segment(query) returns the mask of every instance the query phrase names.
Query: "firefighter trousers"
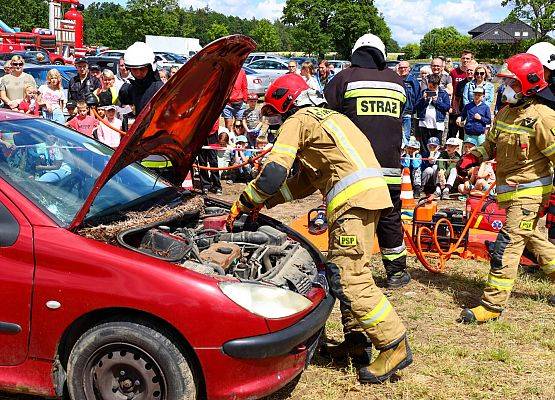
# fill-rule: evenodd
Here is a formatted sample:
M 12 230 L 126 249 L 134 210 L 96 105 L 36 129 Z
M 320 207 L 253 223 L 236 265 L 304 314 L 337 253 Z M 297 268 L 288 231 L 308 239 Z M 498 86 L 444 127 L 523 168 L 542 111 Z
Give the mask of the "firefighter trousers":
M 387 214 L 381 215 L 377 227 L 377 236 L 382 256 L 382 260 L 388 277 L 400 272 L 405 271 L 407 267 L 406 262 L 407 251 L 404 242 L 403 230 L 401 218 L 401 209 L 400 186 L 388 186 L 393 205 L 393 209 Z
M 538 214 L 542 206 L 540 203 L 532 204 L 521 204 L 513 201 L 506 209 L 506 223 L 498 234 L 490 263 L 490 271 L 481 302 L 483 306 L 494 311 L 502 311 L 505 307 L 516 279 L 521 255 L 526 247 L 535 254 L 542 269 L 553 280 L 555 276 L 555 245 L 548 241 L 545 234 L 541 233 L 537 228 L 539 216 Z
M 365 331 L 377 349 L 383 348 L 401 338 L 406 332 L 405 327 L 389 301 L 376 285 L 373 279 L 370 266 L 373 243 L 380 212 L 379 210 L 369 210 L 358 208 L 354 208 L 349 210 L 333 223 L 329 230 L 328 272 L 331 289 L 340 302 L 344 332 Z

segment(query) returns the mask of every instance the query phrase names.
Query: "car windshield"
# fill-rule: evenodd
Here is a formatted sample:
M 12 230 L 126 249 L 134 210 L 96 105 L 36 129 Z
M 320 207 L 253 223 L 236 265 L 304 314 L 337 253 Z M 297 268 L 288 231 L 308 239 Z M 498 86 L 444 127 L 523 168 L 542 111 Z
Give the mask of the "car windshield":
M 48 214 L 61 226 L 68 226 L 82 206 L 97 179 L 113 153 L 112 149 L 92 139 L 57 124 L 41 119 L 20 119 L 0 122 L 0 177 L 7 182 Z M 164 191 L 171 186 L 158 180 L 138 164 L 133 164 L 123 169 L 111 178 L 98 194 L 89 212 L 88 217 L 103 214 L 108 210 L 122 209 L 131 202 L 136 203 L 142 197 L 151 198 L 155 192 Z

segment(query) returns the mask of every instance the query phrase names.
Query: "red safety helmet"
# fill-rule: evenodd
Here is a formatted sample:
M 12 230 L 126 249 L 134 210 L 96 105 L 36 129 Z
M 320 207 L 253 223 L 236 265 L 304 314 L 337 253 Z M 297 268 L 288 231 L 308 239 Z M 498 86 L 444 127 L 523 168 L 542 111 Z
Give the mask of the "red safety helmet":
M 294 103 L 298 96 L 305 90 L 309 89 L 308 85 L 302 77 L 296 74 L 286 74 L 276 79 L 268 88 L 265 95 L 265 103 L 261 110 L 262 115 L 266 115 L 274 113 L 282 114 L 287 112 L 295 105 Z
M 522 89 L 521 93 L 525 96 L 531 96 L 548 86 L 547 82 L 545 80 L 543 66 L 541 62 L 535 55 L 526 53 L 520 53 L 508 58 L 497 75 L 497 77 L 514 79 L 520 82 Z

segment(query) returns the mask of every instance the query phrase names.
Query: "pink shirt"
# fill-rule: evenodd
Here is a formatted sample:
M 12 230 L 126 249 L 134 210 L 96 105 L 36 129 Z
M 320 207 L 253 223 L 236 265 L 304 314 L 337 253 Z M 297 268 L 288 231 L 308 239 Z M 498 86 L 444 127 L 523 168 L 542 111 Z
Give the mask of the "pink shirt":
M 121 139 L 120 133 L 114 130 L 102 123 L 100 123 L 97 129 L 97 134 L 98 140 L 107 145 L 113 148 L 118 147 Z M 122 121 L 116 117 L 110 122 L 106 117 L 104 120 L 109 124 L 115 128 L 121 129 L 122 125 Z
M 68 125 L 75 130 L 88 136 L 93 138 L 92 131 L 97 127 L 99 123 L 94 117 L 87 115 L 84 118 L 78 115 L 69 121 Z

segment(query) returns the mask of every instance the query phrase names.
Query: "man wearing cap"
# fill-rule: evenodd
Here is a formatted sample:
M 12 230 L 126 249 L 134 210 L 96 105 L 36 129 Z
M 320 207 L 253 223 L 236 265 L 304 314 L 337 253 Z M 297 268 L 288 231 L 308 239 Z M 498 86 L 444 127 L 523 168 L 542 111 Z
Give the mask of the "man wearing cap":
M 89 67 L 90 74 L 91 76 L 96 78 L 99 80 L 101 80 L 102 79 L 101 74 L 101 68 L 96 64 L 94 64 Z
M 75 60 L 75 66 L 77 69 L 77 74 L 69 82 L 69 87 L 68 91 L 69 95 L 69 100 L 80 101 L 86 101 L 92 94 L 95 90 L 101 87 L 101 83 L 99 79 L 90 75 L 88 65 L 86 60 L 84 57 L 80 57 Z
M 475 138 L 477 145 L 481 145 L 485 140 L 485 132 L 486 128 L 491 122 L 491 111 L 489 106 L 483 101 L 484 95 L 484 87 L 478 86 L 473 89 L 473 101 L 465 105 L 460 116 L 457 119 L 457 124 L 462 127 L 464 126 L 465 133 L 464 138 L 465 142 L 469 136 Z

